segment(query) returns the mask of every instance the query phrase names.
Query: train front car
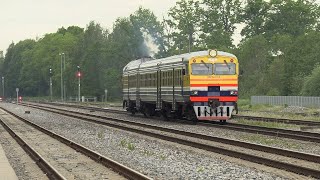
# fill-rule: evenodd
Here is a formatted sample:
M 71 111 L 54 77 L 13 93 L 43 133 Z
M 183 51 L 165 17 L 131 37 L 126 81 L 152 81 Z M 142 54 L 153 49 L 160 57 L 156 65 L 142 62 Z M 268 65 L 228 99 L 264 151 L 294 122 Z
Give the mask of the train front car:
M 214 50 L 210 50 L 207 56 L 200 56 L 189 59 L 190 91 L 190 100 L 193 105 L 195 115 L 198 120 L 220 120 L 220 122 L 226 122 L 226 120 L 230 119 L 232 114 L 233 110 L 237 111 L 238 89 L 238 78 L 239 66 L 238 61 L 235 55 L 228 53 Z

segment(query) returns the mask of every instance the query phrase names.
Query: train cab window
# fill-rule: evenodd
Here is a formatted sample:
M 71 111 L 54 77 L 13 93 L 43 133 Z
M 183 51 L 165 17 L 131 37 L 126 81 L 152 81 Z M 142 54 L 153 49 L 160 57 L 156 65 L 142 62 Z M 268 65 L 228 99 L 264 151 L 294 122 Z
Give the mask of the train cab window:
M 236 72 L 236 67 L 235 63 L 216 63 L 218 64 L 214 64 L 214 74 L 217 75 L 234 75 Z
M 194 75 L 209 75 L 213 74 L 213 64 L 209 63 L 195 63 L 191 64 L 191 73 Z

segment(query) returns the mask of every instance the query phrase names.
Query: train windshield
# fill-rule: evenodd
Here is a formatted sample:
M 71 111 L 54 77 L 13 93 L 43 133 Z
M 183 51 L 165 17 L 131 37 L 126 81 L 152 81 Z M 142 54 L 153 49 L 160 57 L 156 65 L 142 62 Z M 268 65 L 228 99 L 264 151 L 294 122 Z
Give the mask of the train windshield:
M 191 63 L 192 73 L 194 75 L 209 75 L 213 74 L 213 64 L 207 63 L 193 63 L 192 65 Z
M 236 67 L 235 63 L 216 63 L 218 64 L 214 64 L 214 74 L 217 75 L 234 75 L 236 72 Z

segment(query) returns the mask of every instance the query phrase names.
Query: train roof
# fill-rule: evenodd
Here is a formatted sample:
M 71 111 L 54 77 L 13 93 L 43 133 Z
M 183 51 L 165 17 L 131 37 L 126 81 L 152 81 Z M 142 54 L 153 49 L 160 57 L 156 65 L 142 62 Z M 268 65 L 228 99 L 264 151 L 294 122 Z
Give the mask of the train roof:
M 177 63 L 181 63 L 184 61 L 190 61 L 188 60 L 194 57 L 204 56 L 208 56 L 208 51 L 196 51 L 198 52 L 194 52 L 176 55 L 164 58 L 151 60 L 146 60 L 145 58 L 134 60 L 130 62 L 124 67 L 123 71 L 133 70 L 138 68 L 142 68 L 155 66 L 159 64 L 166 64 Z M 230 53 L 225 52 L 221 51 L 218 51 L 218 56 L 236 57 L 236 56 Z

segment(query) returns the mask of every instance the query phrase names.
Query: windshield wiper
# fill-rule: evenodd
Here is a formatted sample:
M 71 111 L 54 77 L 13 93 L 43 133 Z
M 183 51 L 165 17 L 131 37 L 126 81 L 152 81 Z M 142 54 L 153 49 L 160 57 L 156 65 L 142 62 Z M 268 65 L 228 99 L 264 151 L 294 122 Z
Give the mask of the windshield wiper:
M 210 67 L 202 60 L 201 59 L 201 63 L 205 65 L 207 68 L 207 74 L 209 74 L 209 71 Z
M 227 66 L 230 72 L 231 68 L 225 59 L 224 62 Z
M 202 60 L 201 59 L 201 63 L 205 65 L 209 70 L 210 67 Z

